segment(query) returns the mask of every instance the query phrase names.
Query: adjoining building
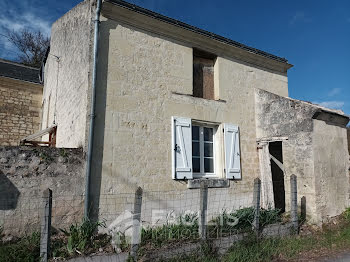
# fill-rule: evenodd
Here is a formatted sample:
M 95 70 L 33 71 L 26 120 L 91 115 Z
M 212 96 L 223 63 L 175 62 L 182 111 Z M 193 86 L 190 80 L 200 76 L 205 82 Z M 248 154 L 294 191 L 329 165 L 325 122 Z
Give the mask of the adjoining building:
M 41 109 L 43 86 L 40 82 L 39 77 L 39 69 L 27 66 L 10 61 L 0 59 L 0 145 L 18 145 L 23 138 L 40 130 L 41 116 Z
M 253 179 L 259 176 L 262 180 L 262 206 L 273 206 L 289 212 L 289 176 L 295 174 L 298 178 L 299 199 L 304 196 L 307 202 L 306 208 L 309 221 L 318 223 L 341 213 L 349 204 L 349 159 L 346 128 L 349 118 L 343 112 L 325 108 L 309 103 L 288 98 L 288 69 L 293 66 L 285 59 L 211 33 L 120 0 L 104 0 L 102 6 L 98 50 L 96 100 L 91 185 L 91 202 L 96 213 L 109 206 L 102 203 L 104 194 L 129 192 L 140 186 L 144 189 L 145 196 L 167 208 L 177 210 L 177 201 L 184 201 L 197 188 L 201 179 L 213 181 L 212 186 L 216 188 L 210 196 L 218 205 L 229 202 L 233 193 L 237 194 L 238 185 L 247 185 L 240 195 L 245 199 L 252 199 Z M 93 48 L 95 1 L 85 0 L 54 23 L 52 27 L 50 54 L 46 59 L 42 129 L 46 128 L 54 121 L 57 126 L 57 147 L 87 147 L 92 92 L 91 87 L 93 67 Z M 176 200 L 159 199 L 160 192 L 176 191 L 183 194 Z M 241 205 L 232 200 L 231 207 Z M 118 205 L 119 210 L 124 210 L 126 206 Z M 158 192 L 157 197 L 151 192 Z

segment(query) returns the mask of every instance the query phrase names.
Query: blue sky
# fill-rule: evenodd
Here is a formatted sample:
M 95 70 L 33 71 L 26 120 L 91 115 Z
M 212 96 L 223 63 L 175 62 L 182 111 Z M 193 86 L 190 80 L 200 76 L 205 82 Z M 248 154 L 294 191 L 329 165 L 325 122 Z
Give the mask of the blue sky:
M 325 106 L 342 110 L 350 115 L 350 54 L 350 1 L 345 0 L 331 1 L 320 0 L 298 1 L 262 0 L 240 1 L 219 0 L 215 1 L 205 0 L 128 0 L 133 3 L 201 28 L 213 32 L 254 47 L 288 59 L 294 66 L 289 72 L 289 91 L 290 97 L 318 103 Z M 81 1 L 71 0 L 54 1 L 50 0 L 1 0 L 0 5 L 0 35 L 7 29 L 38 28 L 49 34 L 51 23 Z M 4 37 L 0 37 L 0 57 L 10 59 L 14 58 L 16 50 L 5 41 Z

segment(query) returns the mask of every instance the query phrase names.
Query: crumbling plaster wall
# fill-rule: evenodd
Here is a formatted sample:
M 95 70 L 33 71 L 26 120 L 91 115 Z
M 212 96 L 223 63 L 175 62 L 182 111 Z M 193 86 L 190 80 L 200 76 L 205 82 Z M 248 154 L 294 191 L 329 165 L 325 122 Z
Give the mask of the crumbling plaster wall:
M 139 186 L 144 188 L 148 200 L 153 198 L 157 205 L 164 198 L 163 206 L 167 206 L 165 192 L 175 191 L 183 194 L 185 200 L 188 193 L 191 197 L 191 190 L 187 189 L 186 182 L 172 180 L 171 169 L 171 116 L 189 117 L 193 119 L 218 123 L 232 123 L 240 126 L 242 180 L 236 183 L 247 184 L 246 191 L 242 192 L 242 205 L 251 205 L 253 179 L 259 174 L 258 157 L 256 147 L 254 96 L 254 85 L 275 93 L 287 94 L 287 76 L 252 66 L 228 57 L 218 57 L 216 63 L 219 101 L 192 97 L 192 47 L 165 37 L 145 31 L 102 17 L 99 52 L 97 108 L 93 172 L 94 185 L 101 183 L 100 192 L 94 193 L 101 196 L 106 193 L 133 192 Z M 210 205 L 217 204 L 216 209 L 220 209 L 219 205 L 224 202 L 223 195 L 228 201 L 233 194 L 237 194 L 235 183 L 231 183 L 231 188 L 211 190 L 219 193 L 211 197 Z M 101 182 L 96 181 L 100 173 L 102 175 Z M 167 203 L 176 203 L 173 199 Z M 182 206 L 187 202 L 183 199 Z M 102 202 L 101 207 L 105 206 Z
M 344 194 L 348 195 L 349 181 L 347 173 L 344 169 L 345 157 L 344 144 L 346 144 L 345 129 L 334 125 L 326 125 L 324 121 L 315 120 L 311 119 L 319 108 L 311 104 L 301 101 L 291 99 L 257 89 L 255 94 L 256 100 L 256 118 L 257 138 L 285 137 L 289 140 L 283 140 L 282 146 L 283 152 L 283 161 L 285 172 L 286 208 L 290 210 L 290 175 L 295 174 L 298 179 L 298 200 L 299 206 L 301 197 L 306 196 L 306 202 L 307 216 L 310 222 L 320 223 L 328 216 L 340 214 L 343 210 L 346 202 Z M 328 186 L 327 188 L 320 185 L 320 179 L 325 179 Z M 338 196 L 334 196 L 337 187 L 340 191 Z M 340 167 L 330 170 L 332 166 L 340 164 Z M 337 181 L 332 182 L 332 175 Z M 328 200 L 327 204 L 320 202 Z M 337 198 L 342 199 L 339 203 Z M 329 155 L 328 152 L 335 152 Z M 321 175 L 319 170 L 323 170 Z M 343 186 L 336 186 L 342 184 Z
M 21 139 L 40 130 L 41 105 L 42 95 L 43 88 L 41 84 L 37 84 L 5 77 L 0 77 L 0 145 L 18 145 Z
M 57 124 L 57 138 L 56 145 L 59 147 L 74 147 L 85 146 L 86 124 L 88 112 L 87 107 L 89 82 L 92 51 L 91 51 L 93 32 L 92 28 L 91 3 L 94 1 L 86 0 L 75 7 L 55 22 L 52 26 L 51 34 L 50 51 L 45 66 L 45 77 L 43 101 L 44 114 L 43 112 L 42 130 L 55 123 Z
M 42 201 L 43 191 L 49 187 L 53 192 L 53 215 L 52 222 L 54 227 L 61 228 L 65 228 L 75 221 L 79 221 L 82 217 L 83 211 L 84 175 L 83 168 L 84 164 L 83 153 L 81 149 L 66 149 L 35 147 L 10 147 L 2 146 L 0 149 L 0 226 L 2 226 L 5 234 L 23 235 L 30 232 L 36 231 L 40 231 L 39 225 L 42 214 Z

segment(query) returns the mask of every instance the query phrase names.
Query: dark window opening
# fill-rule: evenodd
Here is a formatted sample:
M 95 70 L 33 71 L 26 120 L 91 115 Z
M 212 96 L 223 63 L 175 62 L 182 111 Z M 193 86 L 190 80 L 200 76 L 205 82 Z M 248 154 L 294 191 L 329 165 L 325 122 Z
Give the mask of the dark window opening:
M 274 200 L 275 204 L 275 208 L 281 209 L 281 212 L 285 212 L 285 192 L 284 177 L 284 173 L 278 165 L 271 159 L 271 167 L 273 186 Z M 282 163 L 283 163 L 282 144 L 281 140 L 276 142 L 270 142 L 269 145 L 269 151 L 272 156 Z
M 193 96 L 208 99 L 215 99 L 214 88 L 214 67 L 216 56 L 212 54 L 202 51 L 194 49 L 193 52 Z

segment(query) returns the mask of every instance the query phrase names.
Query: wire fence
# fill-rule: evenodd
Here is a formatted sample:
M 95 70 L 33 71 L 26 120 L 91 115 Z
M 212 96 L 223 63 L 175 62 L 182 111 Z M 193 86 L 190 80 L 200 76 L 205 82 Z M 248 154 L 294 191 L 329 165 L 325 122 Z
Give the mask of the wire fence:
M 233 188 L 211 188 L 209 181 L 203 180 L 198 188 L 184 191 L 144 191 L 139 187 L 135 192 L 116 194 L 104 194 L 100 195 L 94 208 L 98 211 L 91 220 L 84 219 L 84 195 L 56 195 L 48 189 L 44 191 L 41 197 L 25 196 L 19 196 L 15 199 L 6 198 L 0 200 L 0 222 L 2 239 L 0 245 L 7 245 L 31 234 L 40 234 L 40 256 L 43 262 L 49 259 L 66 258 L 82 255 L 97 254 L 113 254 L 117 260 L 123 261 L 130 256 L 135 260 L 166 260 L 177 256 L 192 255 L 203 252 L 203 246 L 221 254 L 225 252 L 236 242 L 250 236 L 259 239 L 263 237 L 287 235 L 298 230 L 296 177 L 292 176 L 289 190 L 290 210 L 284 214 L 281 209 L 275 208 L 275 203 L 266 203 L 266 198 L 262 200 L 263 191 L 269 187 L 256 178 L 253 185 L 236 183 Z

